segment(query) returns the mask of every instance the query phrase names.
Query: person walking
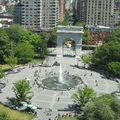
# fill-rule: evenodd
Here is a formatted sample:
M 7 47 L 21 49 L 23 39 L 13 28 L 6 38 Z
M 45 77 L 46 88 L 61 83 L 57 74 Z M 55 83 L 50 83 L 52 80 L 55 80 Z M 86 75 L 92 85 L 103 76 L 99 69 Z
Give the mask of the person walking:
M 59 101 L 61 99 L 58 97 L 57 101 Z

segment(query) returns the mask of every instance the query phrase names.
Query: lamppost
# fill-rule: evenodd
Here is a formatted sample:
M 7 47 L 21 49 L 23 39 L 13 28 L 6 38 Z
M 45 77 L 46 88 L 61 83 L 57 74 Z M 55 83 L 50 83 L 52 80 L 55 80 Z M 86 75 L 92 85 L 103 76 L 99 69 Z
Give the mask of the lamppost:
M 79 58 L 77 58 L 77 68 L 79 65 Z
M 42 64 L 39 64 L 39 74 L 41 72 L 41 68 Z
M 85 67 L 85 77 L 87 74 L 88 64 L 86 64 Z
M 38 47 L 39 59 L 40 57 L 40 49 L 42 48 Z

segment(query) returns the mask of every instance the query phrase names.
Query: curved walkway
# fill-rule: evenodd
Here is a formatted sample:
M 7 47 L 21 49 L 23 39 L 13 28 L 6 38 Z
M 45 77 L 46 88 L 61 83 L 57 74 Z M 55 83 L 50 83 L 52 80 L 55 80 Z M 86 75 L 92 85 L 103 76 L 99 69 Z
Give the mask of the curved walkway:
M 38 68 L 39 67 L 29 68 L 29 66 L 26 66 L 25 69 L 21 70 L 21 72 L 15 74 L 11 74 L 7 75 L 5 79 L 6 83 L 6 87 L 2 89 L 3 93 L 1 94 L 0 95 L 0 101 L 4 102 L 7 100 L 6 97 L 14 97 L 14 94 L 12 90 L 11 89 L 14 81 L 22 79 L 27 78 L 30 80 L 30 84 L 32 87 L 31 89 L 34 93 L 34 95 L 31 101 L 34 105 L 38 105 L 44 109 L 42 110 L 37 110 L 38 114 L 38 118 L 41 120 L 48 120 L 48 118 L 51 118 L 51 120 L 54 120 L 54 117 L 58 114 L 58 111 L 56 110 L 60 109 L 67 108 L 68 105 L 73 104 L 73 102 L 71 98 L 71 95 L 76 92 L 76 88 L 75 90 L 73 89 L 69 91 L 64 91 L 62 95 L 61 92 L 61 91 L 48 90 L 46 89 L 40 88 L 35 84 L 33 88 L 32 84 L 33 84 L 36 77 L 34 77 L 34 73 L 37 69 L 39 72 L 40 68 L 41 70 L 40 76 L 45 74 L 45 71 L 51 71 L 51 70 L 58 74 L 59 70 L 59 66 L 48 67 L 44 67 Z M 103 79 L 99 73 L 95 72 L 92 71 L 93 76 L 89 76 L 91 75 L 91 71 L 82 69 L 74 68 L 69 65 L 72 64 L 77 64 L 77 59 L 73 58 L 56 58 L 60 60 L 63 67 L 62 68 L 63 71 L 67 70 L 72 75 L 76 75 L 80 76 L 85 83 L 90 87 L 92 87 L 96 92 L 98 96 L 101 93 L 110 93 L 117 90 L 117 83 L 113 81 L 111 81 L 107 79 Z M 52 113 L 51 116 L 46 116 L 45 112 L 44 114 L 45 108 L 49 108 L 52 109 Z M 79 65 L 83 66 L 83 65 L 79 60 Z M 96 85 L 96 80 L 98 85 L 97 87 Z M 60 100 L 58 101 L 57 102 L 59 96 Z M 86 76 L 83 75 L 87 74 L 86 75 Z M 61 112 L 60 112 L 59 113 L 63 113 Z

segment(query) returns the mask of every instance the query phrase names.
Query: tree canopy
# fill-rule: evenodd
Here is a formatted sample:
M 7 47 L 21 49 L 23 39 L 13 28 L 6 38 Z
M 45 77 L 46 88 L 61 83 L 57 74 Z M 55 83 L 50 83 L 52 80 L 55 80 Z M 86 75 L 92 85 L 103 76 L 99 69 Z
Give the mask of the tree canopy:
M 12 68 L 17 64 L 17 57 L 14 56 L 14 54 L 13 54 L 9 55 L 9 56 L 5 58 L 6 63 L 10 65 L 11 69 Z
M 48 46 L 52 47 L 56 47 L 57 43 L 57 27 L 55 27 L 52 32 L 50 36 L 50 38 L 48 42 Z
M 48 53 L 46 41 L 42 40 L 41 39 L 38 43 L 37 48 L 38 48 L 38 52 L 41 58 L 42 56 L 44 58 Z
M 70 13 L 68 12 L 70 11 L 66 9 L 65 12 L 64 16 L 64 20 L 63 21 L 58 23 L 58 25 L 62 25 L 65 26 L 69 25 L 69 21 L 68 20 L 70 15 L 69 16 Z
M 18 59 L 18 63 L 24 64 L 32 60 L 34 56 L 34 52 L 32 46 L 28 44 L 24 43 L 21 43 L 17 45 L 15 49 L 15 55 Z
M 72 96 L 73 101 L 79 105 L 80 107 L 84 107 L 85 105 L 96 97 L 96 94 L 92 88 L 87 87 L 83 89 L 78 89 L 76 94 L 75 92 Z
M 120 26 L 116 28 L 115 28 L 114 32 L 112 34 L 108 34 L 105 38 L 105 42 L 107 43 L 112 41 L 117 42 L 119 42 L 120 44 Z
M 13 60 L 13 56 L 10 55 L 14 54 L 14 59 L 15 57 L 18 61 L 18 63 L 26 63 L 32 60 L 35 55 L 40 54 L 41 57 L 45 57 L 47 54 L 48 53 L 47 48 L 47 43 L 49 43 L 50 37 L 50 34 L 46 32 L 41 32 L 41 34 L 39 35 L 35 33 L 33 33 L 29 30 L 23 29 L 20 25 L 14 24 L 7 28 L 3 28 L 5 29 L 0 28 L 0 61 L 2 63 L 8 63 L 12 65 Z M 53 31 L 50 44 L 50 47 L 52 42 L 52 46 L 56 46 L 56 32 Z M 40 52 L 38 48 L 41 48 L 42 50 L 42 52 Z
M 3 71 L 1 65 L 0 68 L 0 78 L 1 78 L 5 76 L 5 72 Z
M 82 62 L 85 64 L 83 65 L 88 64 L 92 64 L 92 55 L 88 55 L 82 54 L 81 56 Z
M 115 75 L 120 74 L 120 62 L 110 62 L 109 64 L 108 62 L 108 67 L 110 72 L 111 72 Z
M 30 100 L 32 98 L 31 93 L 32 93 L 30 89 L 30 87 L 28 81 L 27 81 L 24 79 L 17 81 L 13 83 L 13 85 L 12 89 L 15 94 L 16 98 L 16 102 L 15 100 L 16 103 L 21 103 L 19 102 Z
M 84 115 L 83 115 L 85 119 L 86 120 L 116 120 L 120 119 L 120 101 L 112 95 L 110 94 L 102 94 L 102 95 L 96 98 L 91 102 L 86 105 L 83 109 Z
M 17 24 L 15 24 L 11 25 L 9 28 L 5 28 L 5 30 L 7 34 L 9 37 L 9 39 L 15 43 L 20 43 L 24 34 L 24 30 L 21 26 Z
M 92 36 L 88 30 L 84 29 L 83 30 L 84 33 L 83 34 L 82 40 L 83 38 L 82 44 L 87 45 L 91 44 L 90 43 L 90 40 L 92 40 Z
M 93 52 L 93 63 L 96 64 L 101 65 L 99 64 L 104 65 L 106 66 L 109 62 L 116 62 L 116 61 L 120 62 L 120 53 L 119 55 L 120 51 L 120 43 L 112 41 L 107 43 L 106 43 L 102 45 Z
M 10 52 L 10 41 L 8 36 L 5 31 L 5 29 L 4 31 L 1 27 L 0 30 L 0 62 L 4 62 L 4 58 L 8 56 L 9 56 Z
M 46 43 L 49 39 L 49 34 L 47 32 L 43 31 L 41 31 L 40 34 L 40 39 L 46 41 Z
M 92 65 L 94 65 L 98 67 L 108 71 L 115 75 L 116 75 L 120 74 L 120 53 L 119 55 L 120 51 L 120 27 L 117 27 L 112 34 L 110 34 L 105 37 L 105 41 L 106 43 L 102 45 L 101 46 L 96 48 L 90 56 Z
M 90 44 L 90 40 L 92 40 L 92 36 L 93 37 L 87 29 L 85 29 L 85 23 L 77 22 L 77 23 L 73 25 L 75 26 L 82 26 L 83 28 L 83 33 L 84 31 L 82 38 L 82 44 L 85 45 L 89 45 Z

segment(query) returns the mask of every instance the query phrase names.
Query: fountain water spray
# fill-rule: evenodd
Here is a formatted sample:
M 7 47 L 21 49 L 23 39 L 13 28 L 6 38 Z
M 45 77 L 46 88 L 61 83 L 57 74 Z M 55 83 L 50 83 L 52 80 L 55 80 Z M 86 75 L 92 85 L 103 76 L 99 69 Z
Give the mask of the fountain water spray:
M 62 83 L 63 83 L 63 79 L 62 70 L 62 65 L 60 64 L 59 77 L 59 82 Z

